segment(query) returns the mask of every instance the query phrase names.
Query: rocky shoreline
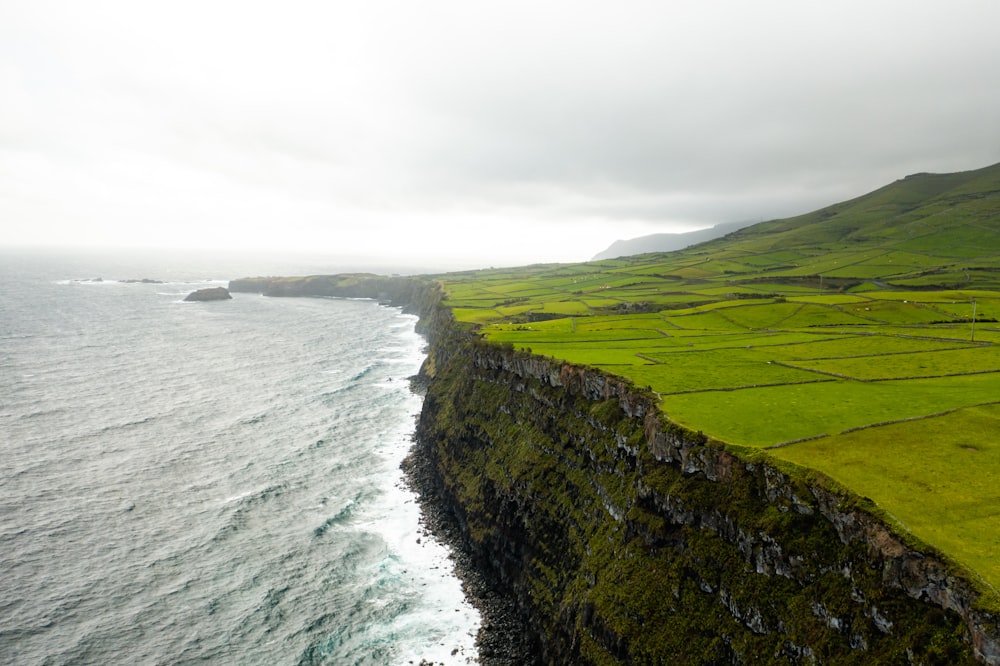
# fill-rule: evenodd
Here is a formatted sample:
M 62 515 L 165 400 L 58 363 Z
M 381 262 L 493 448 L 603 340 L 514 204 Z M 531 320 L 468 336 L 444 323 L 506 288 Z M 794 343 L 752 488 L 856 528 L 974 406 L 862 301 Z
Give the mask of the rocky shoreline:
M 488 568 L 479 566 L 461 536 L 461 528 L 455 515 L 446 508 L 438 494 L 436 476 L 428 455 L 422 449 L 422 443 L 415 440 L 413 446 L 401 465 L 407 485 L 416 493 L 421 510 L 421 520 L 425 530 L 450 548 L 456 574 L 461 581 L 466 597 L 481 615 L 481 625 L 476 638 L 479 666 L 535 666 L 541 664 L 538 657 L 540 652 L 531 637 L 533 633 L 519 613 L 512 595 L 506 593 L 486 575 Z M 422 393 L 419 378 L 411 378 L 415 392 Z

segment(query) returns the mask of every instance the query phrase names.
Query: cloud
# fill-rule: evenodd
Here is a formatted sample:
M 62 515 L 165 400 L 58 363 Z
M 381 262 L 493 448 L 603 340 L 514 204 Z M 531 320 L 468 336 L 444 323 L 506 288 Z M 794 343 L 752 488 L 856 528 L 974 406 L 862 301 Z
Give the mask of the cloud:
M 493 262 L 584 259 L 619 237 L 799 213 L 862 193 L 912 172 L 972 169 L 996 162 L 1000 153 L 1000 90 L 993 84 L 1000 57 L 994 26 L 1000 22 L 1000 4 L 986 0 L 817 4 L 785 1 L 479 3 L 442 2 L 289 3 L 182 2 L 158 5 L 112 1 L 77 3 L 41 0 L 0 6 L 0 209 L 8 242 L 40 242 L 56 236 L 69 242 L 154 244 L 204 242 L 252 247 L 336 245 L 392 254 L 423 252 Z

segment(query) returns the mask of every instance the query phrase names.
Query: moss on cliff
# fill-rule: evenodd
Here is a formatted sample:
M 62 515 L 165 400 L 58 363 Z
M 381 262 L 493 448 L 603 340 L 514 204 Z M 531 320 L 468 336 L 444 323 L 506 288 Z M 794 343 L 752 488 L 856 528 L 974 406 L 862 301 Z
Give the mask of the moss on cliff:
M 537 633 L 542 663 L 625 664 L 717 663 L 975 663 L 967 617 L 915 597 L 900 585 L 888 584 L 898 563 L 838 526 L 811 485 L 759 461 L 744 460 L 684 429 L 662 423 L 650 398 L 628 386 L 604 383 L 592 372 L 557 367 L 522 353 L 482 344 L 455 332 L 435 342 L 435 376 L 429 387 L 418 429 L 421 451 L 435 463 L 441 496 L 456 514 L 480 563 L 512 592 Z

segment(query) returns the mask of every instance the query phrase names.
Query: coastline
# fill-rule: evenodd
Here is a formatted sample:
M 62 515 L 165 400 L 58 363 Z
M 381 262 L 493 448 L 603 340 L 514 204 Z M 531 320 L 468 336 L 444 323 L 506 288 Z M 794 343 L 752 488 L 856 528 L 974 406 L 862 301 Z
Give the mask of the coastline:
M 467 602 L 478 609 L 482 620 L 475 641 L 481 665 L 540 664 L 543 647 L 549 659 L 616 658 L 682 656 L 715 663 L 770 652 L 795 660 L 823 653 L 895 659 L 903 648 L 911 656 L 997 664 L 996 617 L 975 605 L 979 595 L 934 554 L 902 542 L 859 499 L 817 480 L 787 476 L 779 469 L 707 444 L 705 437 L 656 418 L 641 394 L 615 376 L 498 346 L 477 344 L 440 305 L 441 287 L 354 275 L 277 280 L 266 277 L 247 281 L 246 288 L 281 296 L 342 296 L 352 292 L 404 307 L 421 318 L 417 330 L 429 340 L 428 355 L 410 388 L 424 400 L 412 446 L 400 466 L 420 509 L 420 531 L 446 545 Z M 526 455 L 496 421 L 536 435 Z M 568 544 L 581 541 L 588 546 L 577 563 L 564 561 Z M 543 442 L 564 441 L 567 428 L 573 433 L 563 451 L 551 451 Z M 565 587 L 583 574 L 587 589 Z M 573 503 L 548 502 L 549 497 L 574 497 Z M 567 458 L 578 479 L 566 480 Z M 567 517 L 580 533 L 566 533 Z M 642 618 L 663 617 L 651 627 Z M 620 595 L 628 587 L 644 593 Z M 529 483 L 511 482 L 518 473 Z M 659 602 L 684 598 L 681 605 Z
M 421 450 L 423 446 L 414 433 L 413 444 L 400 466 L 406 483 L 415 494 L 420 508 L 422 533 L 431 536 L 450 548 L 455 574 L 460 580 L 468 602 L 478 610 L 481 616 L 481 623 L 475 641 L 480 666 L 533 666 L 540 665 L 538 648 L 530 637 L 532 633 L 526 620 L 519 615 L 513 595 L 505 592 L 487 576 L 487 567 L 479 566 L 461 535 L 461 528 L 455 515 L 447 510 L 437 494 L 433 471 L 428 455 Z M 410 377 L 411 389 L 416 394 L 423 396 L 425 377 Z

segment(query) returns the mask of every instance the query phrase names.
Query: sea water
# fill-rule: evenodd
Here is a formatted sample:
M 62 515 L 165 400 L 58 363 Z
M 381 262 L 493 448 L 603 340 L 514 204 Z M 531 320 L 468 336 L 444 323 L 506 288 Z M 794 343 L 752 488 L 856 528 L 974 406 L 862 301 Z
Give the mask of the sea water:
M 399 466 L 408 449 L 421 401 L 407 382 L 422 362 L 424 341 L 414 332 L 415 317 L 367 300 L 279 298 L 237 293 L 231 301 L 184 303 L 187 293 L 245 275 L 320 272 L 319 266 L 273 265 L 215 258 L 56 257 L 4 251 L 0 261 L 0 662 L 23 664 L 182 664 L 196 662 L 244 664 L 476 664 L 474 642 L 479 616 L 465 600 L 445 548 L 421 530 L 416 499 L 404 484 Z

